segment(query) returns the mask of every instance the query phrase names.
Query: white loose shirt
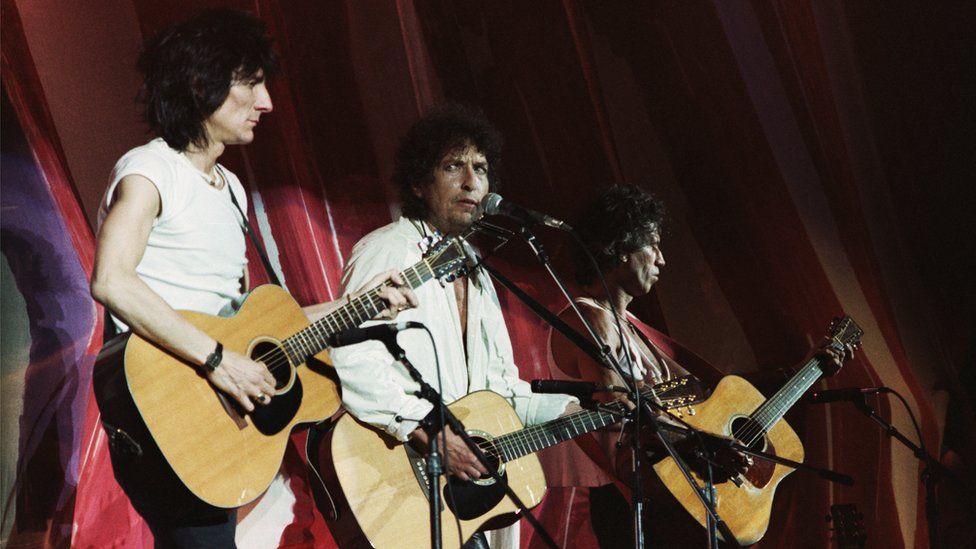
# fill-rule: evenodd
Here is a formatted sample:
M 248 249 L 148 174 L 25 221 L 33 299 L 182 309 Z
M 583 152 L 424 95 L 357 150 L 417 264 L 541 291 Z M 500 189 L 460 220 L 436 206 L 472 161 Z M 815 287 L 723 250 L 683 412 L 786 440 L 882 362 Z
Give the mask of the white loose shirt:
M 247 262 L 245 237 L 241 227 L 241 215 L 231 201 L 232 191 L 242 211 L 247 211 L 247 198 L 245 190 L 236 176 L 221 166 L 217 166 L 227 183 L 219 190 L 208 183 L 207 176 L 195 167 L 185 155 L 169 147 L 163 139 L 157 138 L 145 145 L 130 150 L 117 162 L 98 212 L 99 228 L 106 217 L 118 183 L 127 175 L 141 175 L 153 183 L 158 191 L 161 202 L 161 210 L 152 227 L 144 254 L 136 269 L 137 275 L 170 306 L 178 310 L 190 310 L 216 315 L 241 296 L 241 282 Z M 116 325 L 123 331 L 128 328 L 116 317 Z
M 436 342 L 437 356 L 425 331 L 418 329 L 401 332 L 397 337 L 408 358 L 448 404 L 472 392 L 487 389 L 507 398 L 525 424 L 541 423 L 559 416 L 574 398 L 563 395 L 533 394 L 527 382 L 519 378 L 507 329 L 492 282 L 484 270 L 478 269 L 467 281 L 467 334 L 463 342 L 456 298 L 452 284 L 441 285 L 438 281 L 429 281 L 415 291 L 420 303 L 419 307 L 401 312 L 396 321 L 418 321 L 429 327 Z M 369 342 L 332 349 L 331 357 L 341 380 L 344 406 L 358 418 L 404 441 L 431 409 L 431 404 L 412 395 L 419 387 L 402 365 L 395 362 L 381 342 Z M 423 255 L 418 244 L 426 233 L 433 234 L 433 230 L 419 222 L 403 218 L 367 235 L 354 248 L 343 277 L 344 291 L 355 290 L 366 284 L 376 274 L 393 269 L 400 271 L 420 261 Z M 436 365 L 439 357 L 442 386 L 438 384 Z

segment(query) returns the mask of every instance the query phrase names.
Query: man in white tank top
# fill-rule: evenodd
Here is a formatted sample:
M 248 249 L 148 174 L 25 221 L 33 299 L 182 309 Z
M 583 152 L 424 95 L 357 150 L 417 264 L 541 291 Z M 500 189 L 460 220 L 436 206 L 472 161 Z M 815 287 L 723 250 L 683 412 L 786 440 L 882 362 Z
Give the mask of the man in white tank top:
M 261 117 L 273 109 L 266 81 L 277 69 L 277 60 L 262 22 L 247 13 L 222 10 L 206 12 L 161 32 L 148 43 L 138 62 L 145 79 L 141 92 L 147 122 L 158 138 L 125 154 L 116 165 L 99 211 L 99 229 L 91 288 L 93 297 L 111 311 L 117 327 L 131 331 L 165 348 L 192 365 L 200 366 L 210 383 L 248 411 L 269 402 L 276 382 L 265 366 L 231 350 L 222 350 L 217 341 L 176 314 L 179 308 L 217 315 L 247 290 L 245 239 L 241 226 L 241 211 L 247 212 L 247 196 L 238 178 L 216 162 L 227 145 L 250 143 Z M 235 512 L 210 506 L 188 494 L 175 500 L 150 488 L 138 463 L 113 451 L 113 466 L 120 482 L 138 512 L 147 520 L 159 547 L 234 547 Z M 381 315 L 387 319 L 416 300 L 409 289 L 385 289 L 383 296 L 390 307 Z M 339 305 L 333 301 L 304 308 L 311 321 L 322 316 Z M 370 288 L 390 278 L 397 287 L 404 282 L 388 271 L 365 284 Z

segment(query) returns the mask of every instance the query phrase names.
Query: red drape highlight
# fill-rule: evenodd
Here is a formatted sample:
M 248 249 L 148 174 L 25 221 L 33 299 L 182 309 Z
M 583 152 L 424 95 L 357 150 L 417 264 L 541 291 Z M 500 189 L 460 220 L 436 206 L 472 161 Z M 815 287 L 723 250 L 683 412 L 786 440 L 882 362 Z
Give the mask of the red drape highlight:
M 251 222 L 288 288 L 302 305 L 339 297 L 343 258 L 362 235 L 394 219 L 400 209 L 389 180 L 397 139 L 424 110 L 447 99 L 480 105 L 505 135 L 503 196 L 571 220 L 597 191 L 619 180 L 634 182 L 665 197 L 673 216 L 663 244 L 669 262 L 653 295 L 635 303 L 635 312 L 728 373 L 787 366 L 799 360 L 832 317 L 848 311 L 867 329 L 863 351 L 824 387 L 889 385 L 903 392 L 920 419 L 929 449 L 938 448 L 943 409 L 935 388 L 958 385 L 955 370 L 942 359 L 961 346 L 957 331 L 924 330 L 926 317 L 944 327 L 953 319 L 923 297 L 942 280 L 896 273 L 892 266 L 923 270 L 913 233 L 939 224 L 935 207 L 908 215 L 913 181 L 896 157 L 921 148 L 920 141 L 882 131 L 899 125 L 871 117 L 892 100 L 879 75 L 907 76 L 869 40 L 906 24 L 876 3 L 757 0 L 750 2 L 605 2 L 581 0 L 476 3 L 446 0 L 296 2 L 275 0 L 150 3 L 127 1 L 143 37 L 204 7 L 229 6 L 254 11 L 267 23 L 282 57 L 284 73 L 270 85 L 275 112 L 263 118 L 254 144 L 229 150 L 221 160 L 242 178 L 252 197 Z M 771 527 L 760 547 L 827 546 L 831 534 L 821 519 L 832 503 L 858 503 L 871 541 L 890 547 L 925 546 L 927 534 L 917 463 L 865 418 L 841 404 L 814 408 L 801 403 L 786 418 L 804 440 L 808 462 L 854 475 L 858 485 L 844 489 L 796 472 L 778 489 Z M 77 186 L 97 184 L 74 181 L 45 97 L 51 86 L 68 84 L 39 78 L 18 15 L 39 5 L 27 0 L 3 0 L 3 81 L 86 273 L 90 274 L 93 251 L 90 204 L 85 212 Z M 83 420 L 73 512 L 74 542 L 79 546 L 149 547 L 152 539 L 113 481 L 93 399 Z M 335 543 L 310 499 L 302 459 L 303 433 L 294 436 L 284 465 L 297 500 L 279 545 L 330 547 Z M 582 491 L 557 487 L 534 512 L 566 546 L 595 547 Z M 545 326 L 512 297 L 501 293 L 523 378 L 547 378 Z M 524 247 L 514 241 L 491 261 L 552 309 L 561 309 L 561 297 Z M 567 279 L 570 267 L 560 235 L 539 234 Z M 253 248 L 248 250 L 251 280 L 261 284 L 269 280 Z M 907 417 L 897 405 L 878 400 L 879 413 L 903 423 Z M 102 70 L 129 71 L 135 60 L 105 59 Z M 86 353 L 93 356 L 100 344 L 100 325 L 95 322 Z M 527 524 L 522 527 L 523 548 L 540 543 Z M 944 193 L 973 197 L 957 183 Z M 906 112 L 903 130 L 922 124 Z M 116 108 L 92 98 L 93 111 Z M 119 154 L 141 143 L 119 143 Z

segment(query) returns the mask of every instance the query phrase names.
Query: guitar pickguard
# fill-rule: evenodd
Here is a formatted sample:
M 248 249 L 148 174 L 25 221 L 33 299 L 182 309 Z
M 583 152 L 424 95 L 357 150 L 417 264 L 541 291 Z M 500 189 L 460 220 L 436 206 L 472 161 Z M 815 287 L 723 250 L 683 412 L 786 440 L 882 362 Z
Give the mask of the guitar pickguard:
M 472 520 L 484 515 L 499 503 L 505 495 L 504 485 L 496 482 L 489 485 L 485 485 L 470 481 L 463 481 L 449 475 L 443 490 L 443 500 L 455 515 L 463 520 Z M 508 482 L 506 473 L 500 473 L 504 484 Z
M 463 481 L 447 474 L 443 489 L 441 501 L 442 511 L 445 501 L 450 510 L 458 517 L 463 520 L 472 520 L 480 517 L 495 507 L 505 494 L 504 487 L 495 482 L 491 477 L 474 481 Z M 423 493 L 425 499 L 430 500 L 429 481 L 426 459 L 408 443 L 403 446 L 416 480 Z M 498 470 L 504 482 L 508 482 L 502 465 Z
M 303 397 L 303 386 L 301 380 L 297 376 L 287 392 L 276 394 L 268 404 L 256 406 L 254 411 L 250 415 L 254 427 L 261 433 L 269 436 L 274 435 L 287 428 L 301 406 Z

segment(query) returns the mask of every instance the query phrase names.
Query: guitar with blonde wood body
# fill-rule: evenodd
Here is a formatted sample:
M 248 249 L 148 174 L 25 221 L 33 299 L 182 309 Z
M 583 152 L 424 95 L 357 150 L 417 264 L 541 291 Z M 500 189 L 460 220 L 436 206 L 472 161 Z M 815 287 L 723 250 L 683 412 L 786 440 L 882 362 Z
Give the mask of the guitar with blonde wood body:
M 748 447 L 798 462 L 803 462 L 804 448 L 798 436 L 782 417 L 823 374 L 821 365 L 825 359 L 817 356 L 805 364 L 775 395 L 767 399 L 747 381 L 737 376 L 726 376 L 719 383 L 709 398 L 697 406 L 697 414 L 685 418 L 686 422 L 697 429 L 717 435 L 732 437 Z M 772 503 L 777 485 L 793 470 L 789 467 L 757 458 L 742 478 L 715 485 L 715 490 L 718 514 L 741 545 L 750 545 L 760 540 L 768 528 Z M 668 457 L 654 465 L 654 470 L 674 497 L 703 527 L 707 523 L 705 510 L 673 459 Z M 829 330 L 833 346 L 858 345 L 863 331 L 851 318 L 846 316 L 833 322 Z M 691 472 L 700 487 L 705 485 L 698 473 Z
M 428 488 L 425 459 L 409 444 L 403 444 L 384 432 L 359 421 L 350 414 L 344 414 L 320 440 L 309 437 L 309 462 L 321 483 L 311 482 L 316 502 L 340 547 L 430 547 Z M 506 398 L 489 391 L 478 391 L 461 398 L 448 406 L 519 498 L 530 508 L 538 505 L 546 491 L 545 477 L 535 452 L 617 422 L 627 409 L 619 401 L 594 410 L 583 410 L 525 429 Z M 440 481 L 443 493 L 442 538 L 443 548 L 458 548 L 479 530 L 503 527 L 518 519 L 517 509 L 491 477 L 486 475 L 477 481 L 463 481 L 449 475 Z M 697 379 L 688 376 L 668 381 L 642 391 L 647 396 L 655 394 L 666 408 L 687 408 L 702 401 L 702 388 Z
M 340 406 L 337 381 L 326 350 L 330 336 L 373 318 L 386 307 L 379 293 L 383 286 L 374 288 L 311 324 L 297 302 L 281 287 L 265 284 L 249 293 L 235 316 L 225 318 L 180 310 L 181 316 L 228 348 L 265 364 L 276 380 L 276 390 L 269 403 L 247 413 L 228 397 L 213 387 L 199 370 L 138 335 L 124 334 L 106 344 L 95 363 L 93 385 L 103 424 L 116 453 L 147 456 L 145 474 L 168 479 L 174 474 L 194 496 L 216 507 L 235 508 L 254 500 L 266 490 L 279 469 L 290 433 L 296 426 L 324 420 L 334 414 Z M 450 279 L 467 266 L 467 254 L 463 238 L 430 241 L 423 260 L 400 273 L 406 284 L 415 289 L 430 279 Z

